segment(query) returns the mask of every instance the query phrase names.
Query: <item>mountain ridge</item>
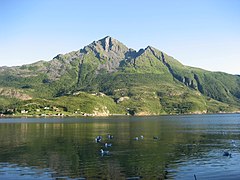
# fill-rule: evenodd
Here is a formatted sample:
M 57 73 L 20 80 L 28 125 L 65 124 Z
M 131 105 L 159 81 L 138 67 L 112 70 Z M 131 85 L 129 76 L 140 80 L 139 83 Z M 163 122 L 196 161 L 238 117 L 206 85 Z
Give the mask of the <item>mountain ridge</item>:
M 19 98 L 19 93 L 23 93 L 27 97 L 31 97 L 33 100 L 37 98 L 52 99 L 56 100 L 72 96 L 78 92 L 82 92 L 87 93 L 83 96 L 91 99 L 88 93 L 103 93 L 106 95 L 105 99 L 115 107 L 115 113 L 148 114 L 160 114 L 206 112 L 230 112 L 239 110 L 240 94 L 240 76 L 219 72 L 213 72 L 184 65 L 172 57 L 150 45 L 143 49 L 136 50 L 129 48 L 119 41 L 109 36 L 107 36 L 97 41 L 94 41 L 81 49 L 64 54 L 59 54 L 50 61 L 40 61 L 27 65 L 12 67 L 0 67 L 0 88 L 10 89 L 13 88 Z M 0 97 L 4 99 L 8 93 L 0 93 Z M 8 100 L 12 101 L 13 94 L 5 100 L 7 104 Z M 96 112 L 95 109 L 89 106 L 89 112 Z M 20 104 L 26 102 L 21 100 Z M 210 107 L 214 104 L 217 107 Z M 118 100 L 123 98 L 123 102 Z M 70 109 L 74 109 L 73 105 Z
M 160 50 L 150 45 L 146 46 L 145 48 L 141 48 L 138 50 L 132 49 L 134 48 L 129 48 L 126 46 L 121 42 L 114 38 L 110 36 L 106 36 L 100 40 L 94 41 L 88 45 L 83 47 L 82 49 L 72 51 L 62 54 L 61 53 L 57 55 L 52 59 L 47 61 L 48 60 L 39 60 L 35 62 L 31 63 L 25 64 L 14 66 L 0 66 L 0 72 L 4 70 L 5 69 L 14 68 L 18 68 L 23 66 L 27 66 L 40 63 L 47 63 L 55 59 L 58 59 L 59 56 L 63 56 L 69 54 L 77 53 L 80 52 L 84 52 L 86 48 L 96 43 L 97 42 L 105 41 L 105 39 L 110 39 L 117 42 L 121 44 L 127 48 L 128 48 L 128 50 L 132 51 L 137 54 L 138 54 L 145 51 L 145 50 L 150 48 L 153 49 L 160 51 Z M 192 68 L 196 68 L 202 70 L 217 73 L 225 73 L 230 75 L 239 76 L 240 76 L 239 74 L 234 74 L 222 71 L 215 71 L 207 70 L 203 68 L 196 67 L 187 65 L 184 65 L 184 66 Z M 165 55 L 166 53 L 163 52 L 162 50 L 161 53 L 162 51 Z M 170 56 L 171 57 L 175 59 L 176 60 L 174 57 Z M 178 62 L 180 63 L 179 60 Z

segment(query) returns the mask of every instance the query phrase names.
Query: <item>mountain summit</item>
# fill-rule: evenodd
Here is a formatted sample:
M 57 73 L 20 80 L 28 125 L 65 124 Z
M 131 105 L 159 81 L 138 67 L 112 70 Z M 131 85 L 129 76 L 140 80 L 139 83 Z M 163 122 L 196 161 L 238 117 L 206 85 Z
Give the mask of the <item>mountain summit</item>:
M 129 50 L 126 46 L 117 40 L 111 37 L 108 36 L 104 38 L 97 41 L 95 41 L 89 45 L 84 47 L 82 52 L 86 54 L 87 53 L 92 53 L 98 58 L 101 60 L 107 60 L 109 70 L 112 71 L 116 69 L 119 65 L 120 61 L 125 58 L 125 55 Z
M 105 38 L 95 41 L 79 50 L 64 54 L 60 54 L 48 62 L 42 61 L 28 65 L 24 65 L 19 67 L 0 67 L 0 98 L 4 103 L 0 107 L 0 112 L 6 111 L 6 107 L 17 106 L 22 108 L 21 104 L 28 103 L 38 104 L 37 107 L 47 104 L 61 107 L 63 111 L 69 112 L 85 112 L 88 106 L 87 112 L 92 113 L 100 111 L 107 113 L 126 113 L 142 115 L 151 114 L 199 113 L 222 112 L 230 112 L 239 110 L 240 96 L 240 77 L 220 72 L 212 72 L 196 68 L 186 66 L 167 54 L 153 47 L 149 46 L 143 49 L 137 51 L 129 48 L 114 38 L 107 36 Z M 91 97 L 91 94 L 100 94 L 104 95 L 100 99 Z M 77 104 L 64 103 L 69 98 Z M 13 102 L 19 101 L 20 105 L 13 104 Z M 39 98 L 47 100 L 39 102 Z M 75 96 L 80 93 L 81 97 Z
M 114 52 L 118 53 L 119 52 L 124 53 L 129 50 L 128 49 L 124 44 L 123 44 L 117 40 L 111 37 L 108 36 L 98 41 L 93 43 L 94 45 L 99 47 L 99 45 L 103 47 L 104 51 L 109 52 Z

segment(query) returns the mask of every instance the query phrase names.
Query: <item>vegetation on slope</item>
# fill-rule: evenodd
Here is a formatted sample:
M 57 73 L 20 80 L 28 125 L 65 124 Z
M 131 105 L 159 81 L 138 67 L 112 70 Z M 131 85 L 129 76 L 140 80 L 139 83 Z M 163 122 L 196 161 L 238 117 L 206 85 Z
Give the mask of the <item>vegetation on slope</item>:
M 89 45 L 78 51 L 74 51 L 64 55 L 57 55 L 53 60 L 48 62 L 40 61 L 33 64 L 10 68 L 4 67 L 0 67 L 0 113 L 6 113 L 30 115 L 44 115 L 48 114 L 55 115 L 99 115 L 120 114 L 143 115 L 173 114 L 190 113 L 210 113 L 239 111 L 240 93 L 240 77 L 220 72 L 211 72 L 196 68 L 185 66 L 173 58 L 162 52 L 154 48 L 149 46 L 145 49 L 137 51 L 128 48 L 116 40 L 110 37 L 106 37 Z

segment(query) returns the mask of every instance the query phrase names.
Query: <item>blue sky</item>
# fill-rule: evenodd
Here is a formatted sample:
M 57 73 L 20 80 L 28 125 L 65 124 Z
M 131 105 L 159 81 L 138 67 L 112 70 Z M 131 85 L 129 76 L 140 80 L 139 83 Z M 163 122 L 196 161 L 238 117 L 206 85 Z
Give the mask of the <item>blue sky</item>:
M 150 45 L 174 57 L 184 64 L 192 66 L 199 67 L 209 70 L 222 71 L 234 74 L 240 74 L 240 0 L 234 0 L 143 0 L 123 0 L 119 1 L 107 0 L 91 0 L 87 1 L 75 0 L 0 0 L 0 66 L 9 66 L 26 64 L 35 62 L 39 60 L 50 60 L 59 53 L 65 53 L 79 49 L 95 40 L 100 39 L 108 35 L 120 41 L 129 47 L 137 50 Z

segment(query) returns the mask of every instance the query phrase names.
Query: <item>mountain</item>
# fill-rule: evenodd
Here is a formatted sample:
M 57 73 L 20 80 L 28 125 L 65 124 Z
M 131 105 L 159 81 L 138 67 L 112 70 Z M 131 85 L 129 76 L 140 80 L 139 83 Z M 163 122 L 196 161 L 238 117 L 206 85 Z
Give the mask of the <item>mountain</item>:
M 0 98 L 1 102 L 0 109 L 0 113 L 21 114 L 21 111 L 28 115 L 45 114 L 56 114 L 79 115 L 85 114 L 97 115 L 120 114 L 152 115 L 165 114 L 196 113 L 239 112 L 240 106 L 240 76 L 227 74 L 222 72 L 212 72 L 197 68 L 186 66 L 167 54 L 153 47 L 149 46 L 138 51 L 127 47 L 117 40 L 108 36 L 100 40 L 95 41 L 79 50 L 64 54 L 59 54 L 50 61 L 40 61 L 32 64 L 14 67 L 0 67 Z

